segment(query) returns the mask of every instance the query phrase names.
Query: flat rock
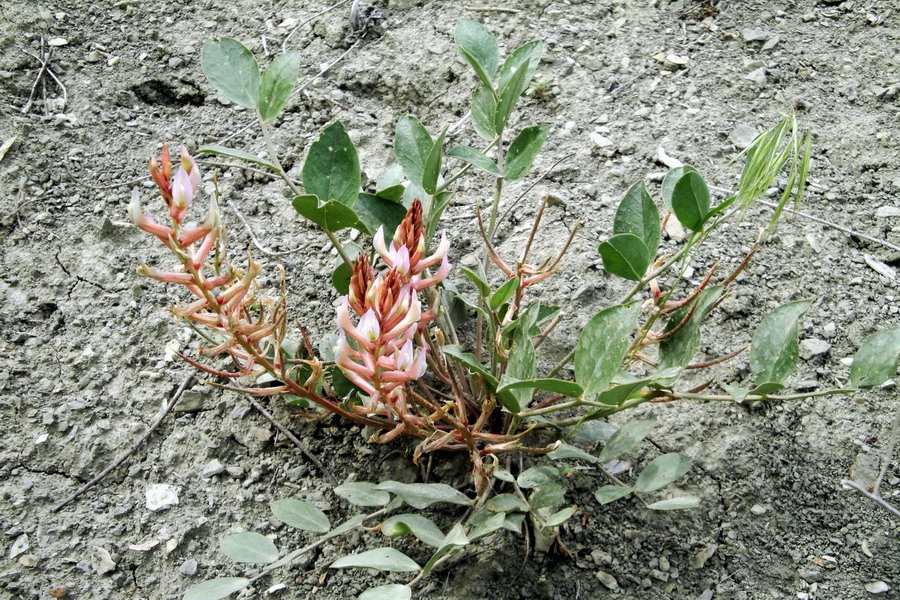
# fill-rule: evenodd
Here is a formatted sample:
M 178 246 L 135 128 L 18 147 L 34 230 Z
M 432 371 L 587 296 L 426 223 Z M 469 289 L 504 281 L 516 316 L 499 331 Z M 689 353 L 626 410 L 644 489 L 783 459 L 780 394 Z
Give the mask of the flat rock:
M 205 466 L 201 473 L 202 476 L 206 478 L 215 476 L 224 472 L 225 468 L 219 460 L 213 459 Z
M 617 590 L 619 587 L 618 583 L 614 576 L 610 574 L 603 571 L 597 571 L 595 574 L 597 578 L 607 589 L 612 590 Z
M 610 138 L 606 137 L 599 133 L 594 132 L 590 136 L 591 141 L 597 148 L 608 148 L 614 146 L 614 142 Z
M 831 349 L 831 344 L 826 341 L 816 338 L 808 338 L 800 341 L 800 351 L 801 357 L 808 360 L 813 357 L 827 353 Z
M 30 548 L 30 544 L 28 535 L 23 533 L 17 537 L 9 551 L 9 558 L 13 559 L 25 553 Z
M 876 217 L 885 218 L 900 217 L 900 207 L 890 206 L 883 206 L 876 209 Z
M 746 28 L 741 31 L 744 41 L 749 42 L 757 42 L 769 40 L 774 34 L 767 30 L 756 28 Z
M 752 126 L 744 124 L 738 124 L 729 135 L 729 141 L 741 150 L 748 148 L 753 142 L 759 134 L 756 128 Z
M 878 581 L 865 584 L 864 589 L 868 592 L 872 594 L 881 594 L 886 592 L 890 590 L 890 587 L 884 581 Z
M 106 549 L 99 546 L 94 546 L 91 562 L 92 567 L 95 572 L 100 575 L 105 575 L 116 570 L 117 564 L 112 558 L 111 554 Z
M 180 573 L 190 576 L 196 574 L 198 567 L 198 562 L 194 559 L 186 559 L 179 568 Z
M 146 491 L 146 506 L 150 511 L 155 512 L 166 509 L 179 503 L 178 494 L 178 487 L 168 484 L 150 484 Z
M 764 86 L 768 84 L 765 68 L 760 68 L 752 71 L 745 76 L 745 79 L 752 81 L 760 86 Z

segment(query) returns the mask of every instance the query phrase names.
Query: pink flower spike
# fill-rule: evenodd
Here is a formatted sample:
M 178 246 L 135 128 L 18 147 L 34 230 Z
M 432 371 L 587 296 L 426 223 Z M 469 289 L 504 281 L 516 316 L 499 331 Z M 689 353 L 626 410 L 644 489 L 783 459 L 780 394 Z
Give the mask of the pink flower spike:
M 172 186 L 172 205 L 170 209 L 170 214 L 175 221 L 180 223 L 183 219 L 185 213 L 191 204 L 194 194 L 193 188 L 188 173 L 181 167 L 175 174 Z
M 373 237 L 373 246 L 387 265 L 390 267 L 394 267 L 391 254 L 385 245 L 384 240 L 384 235 L 383 226 L 380 225 Z
M 157 237 L 165 243 L 169 243 L 173 232 L 171 228 L 156 223 L 151 216 L 142 212 L 138 191 L 135 189 L 132 193 L 131 201 L 128 206 L 129 213 L 135 225 L 142 230 L 152 234 Z
M 145 263 L 141 263 L 137 269 L 137 274 L 155 279 L 167 283 L 175 283 L 188 285 L 196 283 L 193 278 L 189 273 L 173 273 L 157 271 Z
M 450 243 L 446 236 L 445 231 L 441 231 L 441 238 L 437 250 L 429 257 L 418 262 L 415 268 L 415 273 L 417 274 L 423 270 L 432 266 L 444 260 L 448 254 Z
M 414 349 L 412 340 L 408 339 L 401 349 L 398 349 L 395 355 L 395 370 L 407 371 L 413 365 L 414 359 Z
M 360 319 L 357 329 L 359 333 L 371 343 L 375 343 L 379 338 L 381 334 L 379 321 L 377 317 L 372 309 L 369 309 Z
M 389 253 L 392 263 L 391 267 L 397 271 L 400 275 L 405 276 L 410 273 L 410 257 L 408 248 L 403 244 Z
M 195 269 L 200 269 L 210 252 L 216 240 L 217 232 L 214 230 L 207 234 L 203 242 L 197 251 L 192 255 L 193 265 Z
M 343 296 L 337 310 L 337 326 L 350 337 L 359 343 L 361 348 L 368 352 L 374 350 L 374 344 L 359 332 L 356 326 L 352 323 L 349 312 L 349 302 L 347 296 Z
M 193 192 L 196 194 L 199 188 L 201 181 L 201 177 L 200 172 L 193 158 L 188 153 L 185 147 L 181 146 L 181 163 L 182 167 L 188 174 L 191 184 Z
M 451 268 L 451 265 L 446 255 L 442 259 L 441 265 L 435 275 L 429 278 L 418 281 L 412 284 L 416 291 L 421 291 L 421 290 L 436 284 L 444 280 L 447 276 Z

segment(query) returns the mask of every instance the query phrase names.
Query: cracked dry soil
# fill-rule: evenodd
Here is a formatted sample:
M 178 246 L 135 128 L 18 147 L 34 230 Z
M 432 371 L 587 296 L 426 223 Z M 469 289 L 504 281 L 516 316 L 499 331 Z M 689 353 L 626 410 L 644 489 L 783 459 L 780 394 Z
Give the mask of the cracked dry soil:
M 306 538 L 271 520 L 266 502 L 293 495 L 318 505 L 336 522 L 351 513 L 321 473 L 239 397 L 198 386 L 127 463 L 58 514 L 49 508 L 100 471 L 141 433 L 190 369 L 170 355 L 197 342 L 162 309 L 173 302 L 172 291 L 134 275 L 135 263 L 170 264 L 157 245 L 126 223 L 125 207 L 132 185 L 151 198 L 145 160 L 165 139 L 194 148 L 240 131 L 228 144 L 261 153 L 262 143 L 247 114 L 220 100 L 200 74 L 199 51 L 209 35 L 236 36 L 261 55 L 278 47 L 291 28 L 328 5 L 320 2 L 171 0 L 153 3 L 26 0 L 0 4 L 0 139 L 18 138 L 0 163 L 0 491 L 0 598 L 174 598 L 204 578 L 242 573 L 216 550 L 221 535 L 242 528 L 273 535 L 281 548 L 297 547 Z M 885 0 L 682 0 L 510 1 L 487 7 L 471 2 L 385 0 L 382 34 L 370 34 L 327 74 L 294 100 L 278 124 L 275 142 L 293 173 L 321 126 L 339 118 L 352 134 L 369 178 L 390 165 L 393 125 L 412 112 L 433 131 L 461 119 L 475 78 L 453 55 L 452 30 L 459 17 L 481 21 L 497 35 L 505 52 L 531 39 L 543 39 L 546 54 L 535 78 L 547 82 L 545 97 L 524 99 L 513 126 L 548 122 L 553 130 L 532 178 L 569 153 L 573 155 L 535 188 L 500 231 L 501 249 L 509 252 L 521 242 L 540 198 L 556 195 L 538 250 L 548 253 L 577 219 L 585 224 L 560 274 L 538 289 L 541 300 L 563 303 L 567 318 L 541 349 L 545 367 L 566 353 L 589 316 L 622 294 L 623 285 L 602 273 L 595 245 L 608 233 L 617 201 L 633 182 L 646 177 L 654 194 L 658 190 L 659 149 L 698 168 L 719 187 L 734 187 L 737 168 L 725 166 L 748 130 L 760 131 L 794 105 L 813 135 L 811 183 L 804 211 L 900 245 L 900 54 L 900 5 Z M 900 525 L 885 512 L 837 486 L 860 455 L 870 457 L 885 434 L 899 393 L 891 386 L 846 396 L 762 406 L 669 404 L 640 410 L 660 420 L 651 440 L 627 458 L 639 467 L 663 451 L 685 451 L 695 462 L 680 488 L 703 497 L 700 509 L 658 514 L 630 499 L 602 507 L 591 496 L 602 482 L 592 473 L 570 479 L 567 499 L 579 512 L 562 533 L 572 557 L 527 554 L 522 539 L 506 534 L 416 590 L 419 598 L 851 599 L 900 597 Z M 871 332 L 900 322 L 896 270 L 900 254 L 883 245 L 799 218 L 786 219 L 705 329 L 702 357 L 719 356 L 747 342 L 763 314 L 787 300 L 817 298 L 801 325 L 801 340 L 815 340 L 790 382 L 796 389 L 832 386 L 848 377 L 845 360 Z M 224 198 L 236 202 L 270 249 L 307 248 L 279 259 L 290 275 L 292 313 L 318 338 L 332 331 L 334 294 L 325 282 L 334 261 L 324 238 L 297 219 L 279 185 L 248 171 L 206 165 L 204 173 L 218 172 Z M 306 424 L 277 403 L 271 407 L 338 480 L 417 479 L 407 445 L 372 446 L 359 429 L 332 419 Z M 341 538 L 269 581 L 289 585 L 282 598 L 350 599 L 383 577 L 324 569 L 335 556 L 384 542 L 376 533 Z M 299 29 L 288 46 L 303 53 L 303 80 L 349 48 L 346 6 Z M 488 196 L 487 181 L 475 175 L 462 180 L 447 220 L 456 260 L 478 250 L 471 219 L 475 198 Z M 693 268 L 700 275 L 716 261 L 736 265 L 768 213 L 758 208 L 726 231 Z M 52 81 L 28 114 L 21 114 L 36 76 L 40 39 L 55 40 L 51 66 L 67 89 L 67 104 Z M 158 513 L 146 509 L 146 489 L 157 482 L 177 486 L 180 503 Z M 464 459 L 434 461 L 431 478 L 462 483 Z M 226 214 L 234 256 L 240 256 L 250 240 L 233 215 Z M 715 372 L 727 384 L 747 378 L 746 356 Z M 687 58 L 684 68 L 669 70 L 654 55 Z M 898 493 L 897 466 L 889 470 L 885 494 Z M 891 588 L 877 597 L 863 587 L 877 580 Z M 508 201 L 534 180 L 529 178 L 509 187 Z M 400 541 L 398 546 L 421 560 L 422 548 Z M 888 266 L 879 274 L 866 263 L 867 255 Z M 265 259 L 269 285 L 274 284 L 275 260 Z M 468 128 L 454 142 L 475 143 Z

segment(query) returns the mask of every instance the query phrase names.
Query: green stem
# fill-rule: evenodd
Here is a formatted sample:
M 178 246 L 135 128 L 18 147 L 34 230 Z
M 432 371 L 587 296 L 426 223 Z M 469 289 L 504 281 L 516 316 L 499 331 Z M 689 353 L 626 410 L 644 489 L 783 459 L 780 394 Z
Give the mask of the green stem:
M 492 203 L 488 229 L 487 234 L 488 239 L 492 239 L 495 230 L 500 200 L 501 198 L 504 179 L 502 175 L 496 179 L 494 195 Z M 505 158 L 503 148 L 503 132 L 501 131 L 497 137 L 497 145 L 498 149 L 497 156 L 497 165 L 501 175 L 504 171 L 505 165 Z
M 762 400 L 779 401 L 783 401 L 798 400 L 810 398 L 851 393 L 858 390 L 852 389 L 833 389 L 808 393 L 803 393 L 783 395 L 748 395 L 744 401 L 758 401 Z M 734 398 L 730 395 L 710 395 L 696 394 L 684 392 L 675 392 L 671 396 L 676 399 L 682 399 L 706 401 L 729 401 L 734 402 Z
M 295 196 L 299 196 L 303 193 L 291 179 L 284 170 L 277 156 L 268 125 L 261 117 L 259 119 L 263 136 L 271 162 L 274 164 L 278 171 L 278 175 L 285 181 Z M 347 266 L 352 270 L 354 261 L 350 258 L 345 249 L 333 232 L 323 229 L 330 242 Z

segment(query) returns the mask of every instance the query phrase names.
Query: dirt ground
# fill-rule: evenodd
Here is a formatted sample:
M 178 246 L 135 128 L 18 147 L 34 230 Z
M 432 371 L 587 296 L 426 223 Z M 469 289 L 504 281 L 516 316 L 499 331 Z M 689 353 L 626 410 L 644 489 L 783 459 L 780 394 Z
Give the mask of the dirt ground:
M 329 5 L 323 2 L 26 0 L 0 3 L 0 142 L 17 137 L 0 164 L 0 464 L 0 598 L 45 598 L 64 587 L 70 598 L 174 598 L 202 579 L 245 572 L 216 551 L 221 535 L 246 528 L 274 535 L 281 548 L 297 547 L 308 538 L 271 520 L 267 502 L 295 495 L 324 509 L 335 523 L 352 512 L 320 472 L 240 397 L 196 385 L 181 406 L 127 463 L 58 514 L 49 508 L 96 474 L 142 433 L 190 370 L 171 355 L 197 341 L 165 311 L 175 292 L 135 275 L 137 261 L 171 265 L 155 243 L 129 224 L 124 210 L 133 185 L 153 199 L 145 162 L 164 139 L 193 148 L 228 137 L 253 119 L 218 96 L 200 73 L 200 50 L 209 35 L 235 36 L 260 55 L 275 52 L 291 29 Z M 632 183 L 646 177 L 654 194 L 663 171 L 658 149 L 698 168 L 719 187 L 734 187 L 739 166 L 726 165 L 741 145 L 794 106 L 813 135 L 811 185 L 803 211 L 900 245 L 900 7 L 895 0 L 676 0 L 467 2 L 382 0 L 382 24 L 291 103 L 276 128 L 275 143 L 297 175 L 307 146 L 325 124 L 340 119 L 355 140 L 365 172 L 373 178 L 390 165 L 394 123 L 412 113 L 434 132 L 464 115 L 475 76 L 454 55 L 452 32 L 458 18 L 478 20 L 497 35 L 505 52 L 533 39 L 544 40 L 545 55 L 536 77 L 547 90 L 521 103 L 518 124 L 549 123 L 553 128 L 534 175 L 571 153 L 501 228 L 501 248 L 510 251 L 521 241 L 540 198 L 557 195 L 539 250 L 549 251 L 578 219 L 586 224 L 560 274 L 538 290 L 542 300 L 564 304 L 567 317 L 541 351 L 547 367 L 571 348 L 581 325 L 625 289 L 602 271 L 596 246 L 608 234 L 617 201 Z M 416 590 L 416 598 L 850 599 L 900 597 L 900 523 L 886 512 L 838 486 L 860 456 L 871 459 L 887 431 L 899 392 L 888 385 L 864 393 L 766 406 L 671 404 L 638 411 L 658 417 L 659 427 L 629 460 L 642 465 L 662 451 L 686 451 L 695 465 L 679 487 L 702 498 L 700 509 L 659 514 L 630 499 L 601 507 L 592 497 L 602 478 L 589 474 L 570 480 L 567 500 L 580 511 L 562 533 L 573 559 L 527 553 L 522 538 L 507 534 Z M 847 359 L 874 330 L 900 323 L 896 250 L 807 219 L 785 220 L 705 331 L 702 356 L 715 357 L 746 343 L 765 312 L 791 299 L 816 298 L 801 326 L 804 356 L 791 382 L 793 389 L 830 388 L 848 379 Z M 224 197 L 237 203 L 270 249 L 307 248 L 279 259 L 291 276 L 292 313 L 319 339 L 332 331 L 335 294 L 327 282 L 334 260 L 323 237 L 296 217 L 279 183 L 240 169 L 203 166 L 204 173 L 219 172 Z M 333 419 L 307 424 L 277 403 L 272 407 L 338 480 L 416 479 L 408 445 L 369 445 L 361 430 Z M 386 542 L 375 532 L 342 539 L 257 587 L 256 598 L 277 582 L 289 586 L 275 598 L 349 599 L 384 577 L 324 569 L 335 556 Z M 303 55 L 302 82 L 350 48 L 347 4 L 300 28 L 287 44 Z M 475 199 L 490 196 L 486 177 L 463 178 L 446 220 L 457 262 L 478 248 L 471 218 Z M 769 213 L 761 207 L 730 228 L 694 267 L 699 274 L 716 261 L 736 265 Z M 50 79 L 27 114 L 22 114 L 37 73 L 41 38 L 54 44 L 51 66 L 67 93 Z M 148 511 L 145 494 L 152 483 L 176 485 L 179 504 L 157 512 Z M 232 213 L 225 213 L 235 257 L 251 242 Z M 227 143 L 263 154 L 259 131 L 251 126 Z M 739 383 L 748 377 L 745 356 L 719 371 L 722 382 Z M 434 466 L 432 476 L 461 484 L 465 461 Z M 900 494 L 900 469 L 888 472 L 885 494 Z M 684 68 L 671 70 L 654 55 L 687 58 Z M 875 596 L 863 586 L 883 581 L 890 590 Z M 534 180 L 528 178 L 510 187 L 508 201 Z M 402 542 L 398 545 L 420 560 L 423 549 Z M 469 127 L 453 143 L 475 143 Z M 265 259 L 271 285 L 276 261 Z

